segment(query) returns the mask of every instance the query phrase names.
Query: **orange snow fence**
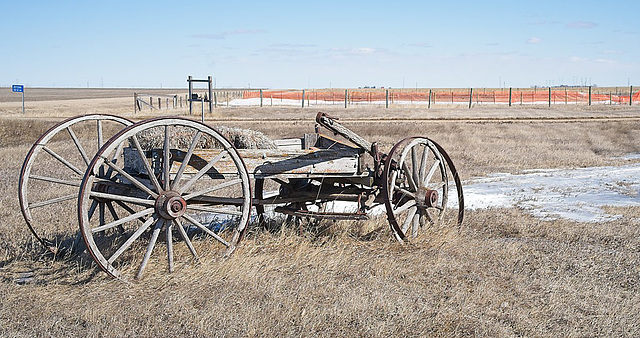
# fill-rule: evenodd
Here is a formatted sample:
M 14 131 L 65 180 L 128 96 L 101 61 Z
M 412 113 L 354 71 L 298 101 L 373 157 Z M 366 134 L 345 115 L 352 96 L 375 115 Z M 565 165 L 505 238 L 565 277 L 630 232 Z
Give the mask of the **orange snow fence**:
M 571 87 L 559 87 L 555 88 L 503 89 L 432 89 L 333 89 L 311 90 L 244 90 L 242 99 L 253 99 L 257 98 L 275 100 L 289 100 L 298 101 L 305 100 L 312 104 L 338 103 L 346 101 L 351 104 L 365 103 L 380 104 L 497 104 L 614 104 L 620 105 L 634 103 L 640 103 L 640 91 L 636 91 L 631 96 L 628 90 L 625 94 L 624 89 L 612 91 L 605 89 L 594 89 L 590 91 L 588 87 L 575 88 Z

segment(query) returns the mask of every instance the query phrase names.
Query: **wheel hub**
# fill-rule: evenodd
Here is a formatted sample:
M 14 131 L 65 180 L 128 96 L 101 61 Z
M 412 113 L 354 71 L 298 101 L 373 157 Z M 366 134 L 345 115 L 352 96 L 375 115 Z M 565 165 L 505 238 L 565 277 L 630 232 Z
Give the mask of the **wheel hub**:
M 172 191 L 168 191 L 161 194 L 156 201 L 156 206 L 155 204 L 156 211 L 160 216 L 166 219 L 174 219 L 184 214 L 186 210 L 187 206 L 186 201 L 177 193 Z
M 428 208 L 437 206 L 438 196 L 438 191 L 429 189 L 425 187 L 420 187 L 416 194 L 416 201 L 418 206 L 422 207 L 426 207 Z

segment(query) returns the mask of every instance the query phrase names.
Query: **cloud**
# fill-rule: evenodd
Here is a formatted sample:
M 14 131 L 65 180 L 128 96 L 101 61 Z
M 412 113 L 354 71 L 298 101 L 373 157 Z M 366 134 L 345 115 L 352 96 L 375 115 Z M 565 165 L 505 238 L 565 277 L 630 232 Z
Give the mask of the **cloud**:
M 408 44 L 408 45 L 413 47 L 428 48 L 434 47 L 429 44 L 430 43 L 424 42 L 419 42 L 415 43 Z
M 345 55 L 356 55 L 371 54 L 380 52 L 381 50 L 375 48 L 369 47 L 348 48 L 344 48 L 336 47 L 335 48 L 331 48 L 327 50 L 332 53 L 337 53 Z
M 352 51 L 356 54 L 370 54 L 375 52 L 376 51 L 374 48 L 368 47 L 362 47 L 360 48 L 356 48 Z
M 598 26 L 598 24 L 594 22 L 580 21 L 576 21 L 578 22 L 572 22 L 567 24 L 566 27 L 576 29 L 589 29 Z
M 280 47 L 297 48 L 312 47 L 316 47 L 316 45 L 314 44 L 302 44 L 278 43 L 273 43 L 275 44 L 271 44 L 270 47 Z
M 532 37 L 528 39 L 527 38 L 526 43 L 531 44 L 537 44 L 542 42 L 542 40 L 540 38 L 536 37 Z
M 235 35 L 254 34 L 261 34 L 267 32 L 263 30 L 245 30 L 241 29 L 241 30 L 226 31 L 217 33 L 203 34 L 195 34 L 190 37 L 201 39 L 211 39 L 220 40 L 225 39 L 229 36 Z
M 561 23 L 558 21 L 553 21 L 540 20 L 536 21 L 532 21 L 526 23 L 529 25 L 540 26 L 552 25 L 555 25 Z

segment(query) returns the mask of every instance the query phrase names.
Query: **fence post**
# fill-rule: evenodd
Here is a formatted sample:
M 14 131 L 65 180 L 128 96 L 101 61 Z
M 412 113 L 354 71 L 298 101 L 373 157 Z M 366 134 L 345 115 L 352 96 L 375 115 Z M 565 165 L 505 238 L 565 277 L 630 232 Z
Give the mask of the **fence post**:
M 161 98 L 158 98 L 158 108 L 160 111 L 161 107 Z
M 565 105 L 568 104 L 568 100 L 567 95 L 568 97 L 567 89 L 565 86 Z
M 591 106 L 592 98 L 592 86 L 589 86 L 588 89 L 588 105 Z
M 548 106 L 551 107 L 551 87 L 549 87 L 548 90 Z
M 510 86 L 509 91 L 509 100 L 508 105 L 511 106 L 512 104 L 512 89 Z
M 193 114 L 192 113 L 192 107 L 193 103 L 192 101 L 193 97 L 192 95 L 193 85 L 191 79 L 192 81 L 192 77 L 190 74 L 188 77 L 188 97 L 187 99 L 189 103 L 189 115 Z
M 345 99 L 344 104 L 345 108 L 347 108 L 348 98 L 348 91 L 349 90 L 345 89 Z
M 389 89 L 385 89 L 384 100 L 384 106 L 385 108 L 389 108 Z
M 212 77 L 210 76 L 208 76 L 208 92 L 209 94 L 208 99 L 208 103 L 209 113 L 212 113 L 213 104 L 212 103 L 212 97 L 213 95 L 212 90 L 213 92 L 212 85 Z
M 201 100 L 201 122 L 204 123 L 204 107 L 205 101 L 203 97 Z
M 629 98 L 630 100 L 630 106 L 632 105 L 633 95 L 633 86 L 630 86 Z
M 428 107 L 429 109 L 431 105 L 431 101 L 432 91 L 430 88 L 429 92 L 428 103 Z
M 134 114 L 138 113 L 137 112 L 137 108 L 138 104 L 137 99 L 137 93 L 134 93 Z
M 305 91 L 303 88 L 302 93 L 302 108 L 304 108 L 305 95 Z
M 472 104 L 472 98 L 473 88 L 470 88 L 469 101 L 469 109 L 471 108 Z
M 263 107 L 263 90 L 261 89 L 259 90 L 260 96 L 260 107 Z
M 389 91 L 387 88 L 385 91 L 386 95 L 385 93 L 385 108 L 389 108 L 389 101 L 388 103 L 389 97 Z

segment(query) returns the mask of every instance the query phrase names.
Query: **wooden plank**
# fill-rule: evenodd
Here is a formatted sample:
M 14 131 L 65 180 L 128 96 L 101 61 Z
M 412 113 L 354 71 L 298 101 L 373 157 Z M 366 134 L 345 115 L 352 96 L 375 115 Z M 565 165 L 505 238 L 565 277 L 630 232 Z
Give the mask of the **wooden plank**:
M 277 149 L 239 149 L 238 153 L 243 160 L 250 175 L 254 177 L 269 177 L 273 176 L 292 177 L 303 177 L 342 176 L 350 177 L 359 175 L 360 154 L 358 150 L 354 151 L 346 149 L 322 149 L 285 151 Z M 185 175 L 194 174 L 222 151 L 221 149 L 199 149 L 194 152 L 189 165 L 184 171 Z M 224 176 L 232 176 L 238 173 L 231 157 L 227 154 L 221 158 L 207 174 L 213 177 L 217 175 Z M 146 174 L 144 164 L 138 156 L 125 148 L 125 171 L 135 176 Z M 187 151 L 172 150 L 172 161 L 170 170 L 171 174 L 176 174 Z
M 300 138 L 296 138 L 292 139 L 289 139 L 273 140 L 276 145 L 278 150 L 302 150 L 303 148 L 303 140 Z

